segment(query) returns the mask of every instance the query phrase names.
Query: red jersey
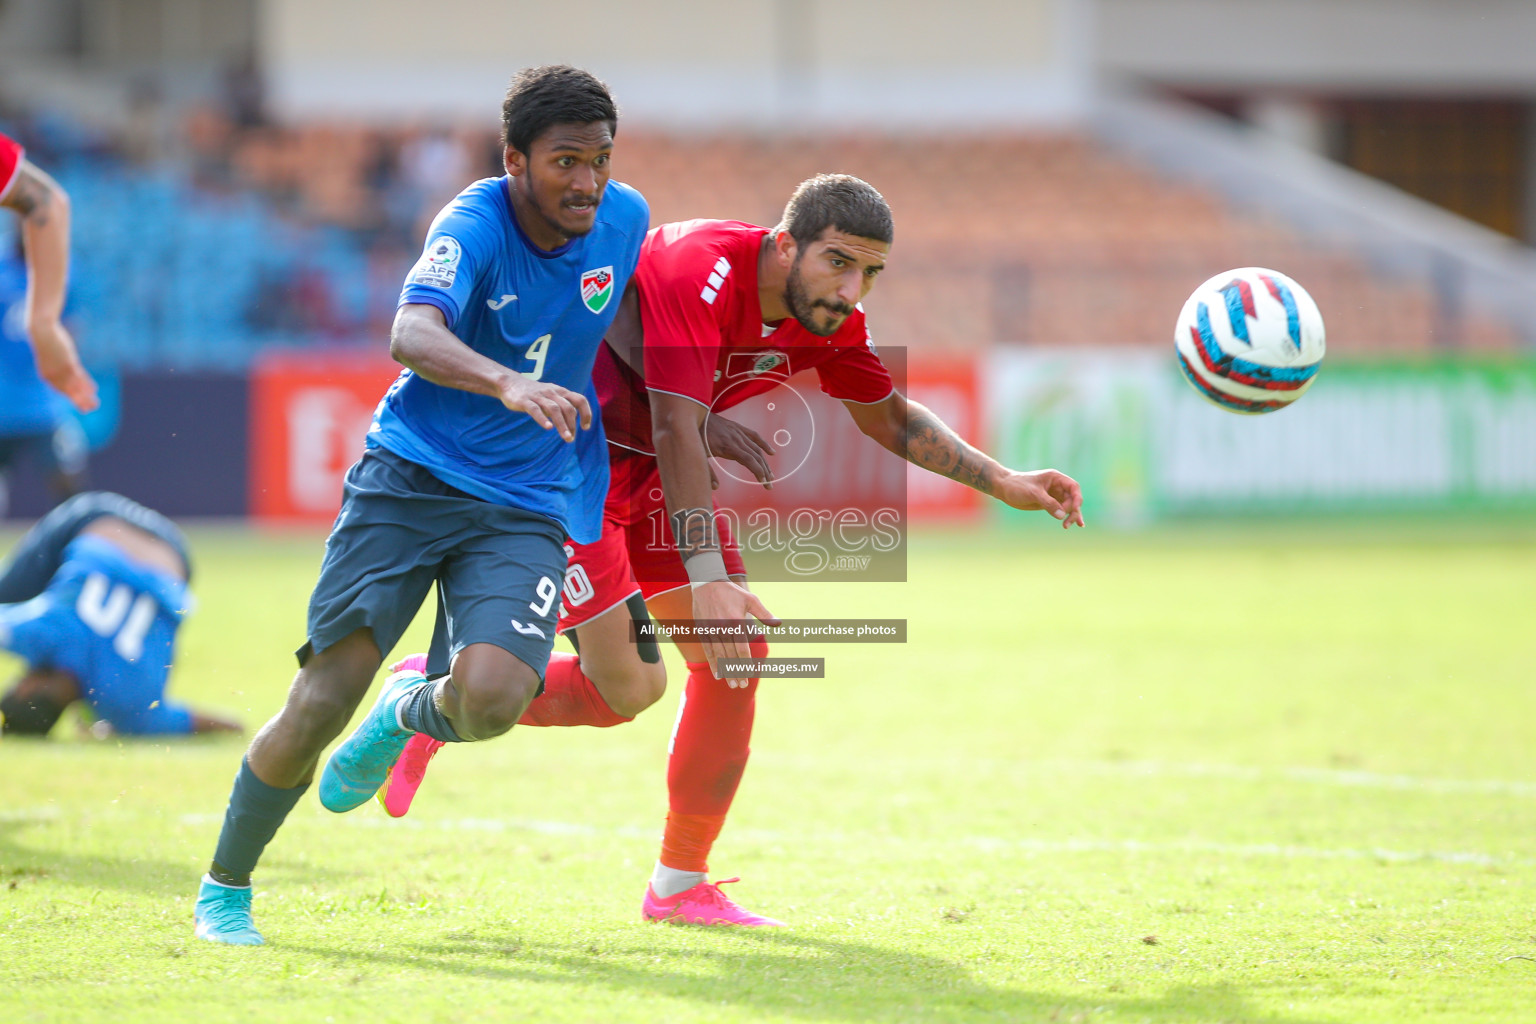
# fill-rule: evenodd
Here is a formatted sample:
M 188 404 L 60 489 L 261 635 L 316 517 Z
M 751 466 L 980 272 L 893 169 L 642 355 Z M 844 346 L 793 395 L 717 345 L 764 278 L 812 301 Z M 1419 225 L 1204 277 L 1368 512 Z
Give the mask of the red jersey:
M 603 345 L 593 373 L 609 442 L 653 455 L 648 390 L 681 395 L 712 409 L 724 409 L 777 386 L 794 374 L 814 368 L 826 395 L 842 400 L 874 404 L 892 395 L 894 381 L 875 353 L 861 306 L 829 338 L 812 334 L 791 318 L 772 326 L 762 323 L 757 270 L 760 246 L 769 229 L 736 221 L 696 220 L 661 225 L 648 233 L 633 280 L 639 292 L 644 348 L 643 378 Z
M 21 145 L 0 132 L 0 200 L 3 200 L 14 181 L 23 159 L 24 150 Z

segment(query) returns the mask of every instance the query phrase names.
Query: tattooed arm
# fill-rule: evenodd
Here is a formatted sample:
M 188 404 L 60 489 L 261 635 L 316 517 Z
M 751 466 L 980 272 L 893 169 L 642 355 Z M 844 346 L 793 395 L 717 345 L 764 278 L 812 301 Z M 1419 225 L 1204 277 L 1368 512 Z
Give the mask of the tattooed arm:
M 894 390 L 887 399 L 873 404 L 844 403 L 863 432 L 884 447 L 920 467 L 955 480 L 1021 510 L 1045 510 L 1061 521 L 1064 528 L 1074 524 L 1083 526 L 1080 486 L 1070 477 L 1051 469 L 1026 472 L 1011 470 L 963 440 L 927 408 Z
M 98 406 L 96 385 L 81 365 L 73 340 L 62 322 L 69 259 L 70 207 L 67 194 L 51 177 L 31 163 L 23 160 L 11 185 L 0 199 L 0 204 L 20 215 L 28 276 L 25 329 L 32 344 L 40 376 L 68 398 L 83 413 Z

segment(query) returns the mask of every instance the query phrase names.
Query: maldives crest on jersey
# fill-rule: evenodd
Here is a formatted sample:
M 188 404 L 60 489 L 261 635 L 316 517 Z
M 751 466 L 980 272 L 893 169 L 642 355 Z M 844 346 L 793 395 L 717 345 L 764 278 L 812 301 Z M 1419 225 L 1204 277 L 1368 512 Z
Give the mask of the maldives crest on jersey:
M 580 293 L 585 306 L 596 315 L 605 309 L 612 297 L 614 289 L 614 276 L 612 266 L 584 271 L 580 280 Z

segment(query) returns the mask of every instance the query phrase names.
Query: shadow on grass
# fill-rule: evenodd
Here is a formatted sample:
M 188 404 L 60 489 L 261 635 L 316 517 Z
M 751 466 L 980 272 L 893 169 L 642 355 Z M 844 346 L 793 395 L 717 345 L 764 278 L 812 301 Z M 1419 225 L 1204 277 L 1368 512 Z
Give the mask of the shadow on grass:
M 605 942 L 602 950 L 588 942 L 570 944 L 527 941 L 515 934 L 448 934 L 439 942 L 418 944 L 399 953 L 283 944 L 278 946 L 337 964 L 362 962 L 396 971 L 438 972 L 479 979 L 554 984 L 602 985 L 638 1001 L 661 998 L 697 1003 L 702 1007 L 727 1005 L 762 1014 L 866 1021 L 903 1020 L 961 1021 L 974 1020 L 1089 1022 L 1104 1019 L 1182 1022 L 1195 1019 L 1247 1024 L 1321 1024 L 1312 1018 L 1281 1015 L 1255 1009 L 1240 989 L 1229 983 L 1180 987 L 1158 997 L 1109 992 L 1097 997 L 1069 996 L 980 983 L 953 961 L 864 943 L 823 939 L 786 932 L 724 931 L 708 933 L 709 947 L 660 949 L 655 942 Z M 656 962 L 686 957 L 690 968 L 681 971 Z
M 163 898 L 195 895 L 206 861 L 192 866 L 184 861 L 168 861 L 141 855 L 120 856 L 96 853 L 78 853 L 47 846 L 32 846 L 20 840 L 24 831 L 52 824 L 47 818 L 34 820 L 0 820 L 0 888 L 51 883 Z M 305 864 L 300 870 L 279 865 L 263 872 L 263 878 L 281 885 L 335 880 L 337 873 Z
M 0 885 L 28 885 L 40 883 L 60 883 L 88 888 L 121 890 L 130 893 L 158 897 L 184 895 L 195 891 L 196 879 L 189 877 L 186 865 L 140 856 L 118 856 L 76 853 L 54 848 L 27 845 L 19 839 L 25 831 L 49 824 L 45 819 L 41 821 L 0 821 Z

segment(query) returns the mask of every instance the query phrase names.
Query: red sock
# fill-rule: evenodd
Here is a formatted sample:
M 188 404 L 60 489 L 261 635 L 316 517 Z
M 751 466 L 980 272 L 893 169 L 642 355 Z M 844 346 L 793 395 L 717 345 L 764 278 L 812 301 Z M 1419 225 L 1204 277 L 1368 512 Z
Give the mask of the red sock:
M 707 856 L 721 829 L 747 763 L 758 680 L 752 679 L 745 688 L 733 688 L 713 677 L 706 663 L 688 663 L 689 673 L 684 701 L 672 740 L 668 766 L 669 810 L 660 860 L 667 867 L 689 871 L 707 871 Z M 753 643 L 753 657 L 766 656 L 767 644 Z
M 615 713 L 580 669 L 579 655 L 560 652 L 552 654 L 546 671 L 544 692 L 530 703 L 517 724 L 531 726 L 586 726 L 608 727 L 632 721 L 633 717 L 624 717 Z

